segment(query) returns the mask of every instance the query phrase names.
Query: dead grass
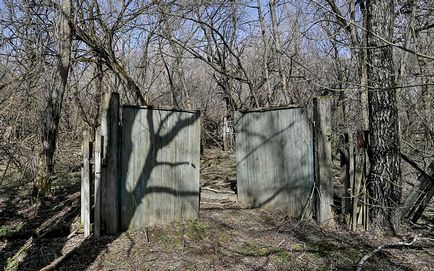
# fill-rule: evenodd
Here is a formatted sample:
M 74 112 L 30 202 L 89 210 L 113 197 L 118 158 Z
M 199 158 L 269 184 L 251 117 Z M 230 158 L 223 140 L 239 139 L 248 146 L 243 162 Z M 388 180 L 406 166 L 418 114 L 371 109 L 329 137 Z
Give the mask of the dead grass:
M 197 219 L 150 227 L 145 231 L 130 231 L 114 236 L 104 236 L 98 239 L 84 239 L 80 230 L 72 238 L 67 238 L 70 232 L 80 228 L 78 215 L 79 207 L 79 194 L 78 175 L 70 175 L 58 181 L 64 184 L 59 187 L 50 203 L 45 206 L 33 205 L 29 199 L 29 191 L 24 189 L 25 184 L 3 186 L 0 191 L 0 269 L 17 270 L 37 270 L 47 265 L 59 256 L 72 251 L 69 257 L 63 261 L 57 270 L 354 270 L 354 266 L 360 258 L 381 244 L 411 239 L 414 234 L 423 230 L 424 236 L 434 238 L 432 228 L 410 229 L 403 237 L 378 236 L 365 232 L 349 232 L 342 224 L 334 228 L 322 228 L 313 221 L 299 221 L 288 218 L 283 214 L 262 209 L 258 210 L 247 209 L 236 202 L 236 196 L 230 189 L 227 180 L 231 180 L 233 168 L 224 173 L 225 177 L 218 177 L 217 173 L 222 164 L 212 162 L 202 172 L 202 184 L 225 192 L 215 194 L 211 191 L 202 190 L 201 210 Z M 413 247 L 387 249 L 377 254 L 368 261 L 364 270 L 434 270 L 434 242 L 426 239 L 417 242 Z M 215 150 L 207 153 L 207 159 L 230 159 L 230 154 L 220 154 Z M 24 246 L 29 246 L 24 253 L 20 253 Z M 234 163 L 227 160 L 227 166 Z
M 353 270 L 356 263 L 361 257 L 382 243 L 396 241 L 397 237 L 372 236 L 367 233 L 353 233 L 336 229 L 323 229 L 310 220 L 300 224 L 294 220 L 288 220 L 284 227 L 276 229 L 282 219 L 264 210 L 201 210 L 199 219 L 148 228 L 148 240 L 144 231 L 132 231 L 124 233 L 117 237 L 99 253 L 97 257 L 88 265 L 77 262 L 72 258 L 62 265 L 62 270 L 68 270 L 73 266 L 78 270 L 113 270 L 114 266 L 118 270 Z M 375 256 L 367 264 L 365 270 L 434 270 L 434 263 L 432 243 L 422 242 L 409 249 L 389 249 Z M 88 251 L 77 251 L 76 258 L 85 259 Z

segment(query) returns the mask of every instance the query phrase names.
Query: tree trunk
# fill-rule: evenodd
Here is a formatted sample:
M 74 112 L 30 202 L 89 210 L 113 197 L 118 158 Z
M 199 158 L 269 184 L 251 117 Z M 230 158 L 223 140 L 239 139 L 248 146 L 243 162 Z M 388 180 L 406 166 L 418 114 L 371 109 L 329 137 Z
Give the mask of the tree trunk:
M 367 59 L 368 73 L 368 83 L 370 90 L 368 95 L 369 105 L 369 121 L 370 133 L 369 156 L 371 164 L 369 179 L 367 183 L 371 206 L 370 218 L 373 229 L 397 232 L 400 221 L 400 213 L 399 208 L 401 196 L 400 148 L 398 112 L 396 103 L 395 74 L 392 55 L 392 46 L 385 44 L 384 39 L 391 41 L 393 37 L 394 17 L 394 1 L 386 0 L 372 0 L 367 2 L 367 21 L 368 33 L 367 37 L 368 51 Z
M 289 103 L 293 103 L 293 98 L 291 94 L 290 96 L 287 77 L 285 69 L 283 64 L 282 57 L 282 44 L 280 34 L 278 28 L 277 18 L 276 13 L 276 5 L 275 0 L 270 0 L 269 3 L 270 14 L 272 27 L 272 32 L 274 44 L 273 51 L 278 62 L 278 68 L 282 83 L 282 88 L 285 101 L 288 103 L 288 97 L 289 99 Z
M 268 63 L 269 59 L 269 53 L 268 49 L 269 47 L 267 38 L 266 33 L 266 27 L 264 21 L 264 19 L 262 15 L 261 2 L 260 0 L 257 0 L 257 8 L 259 23 L 260 23 L 261 35 L 264 48 L 263 59 L 263 65 L 265 77 L 265 83 L 267 91 L 267 99 L 266 104 L 267 106 L 271 106 L 274 98 L 273 92 L 271 87 L 269 71 L 269 67 Z
M 424 118 L 422 123 L 424 130 L 424 132 L 428 142 L 431 142 L 431 144 L 434 144 L 434 118 L 432 113 L 433 107 L 433 91 L 432 87 L 434 84 L 434 78 L 431 76 L 427 76 L 422 79 L 422 109 L 421 116 Z M 421 74 L 430 74 L 430 69 L 433 70 L 432 63 L 431 65 L 424 59 L 419 58 L 418 60 L 421 72 Z
M 54 167 L 54 152 L 55 154 L 59 122 L 61 113 L 63 98 L 66 88 L 70 65 L 70 61 L 72 37 L 72 32 L 67 18 L 72 14 L 72 4 L 71 0 L 62 0 L 60 7 L 57 11 L 58 22 L 55 26 L 55 32 L 59 35 L 55 37 L 57 46 L 56 66 L 52 76 L 48 79 L 49 83 L 45 85 L 45 94 L 46 106 L 41 115 L 40 122 L 40 131 L 42 146 L 42 150 L 38 167 L 38 173 L 35 182 L 35 189 L 38 196 L 44 196 L 50 193 L 50 188 L 51 184 L 50 179 L 53 173 Z

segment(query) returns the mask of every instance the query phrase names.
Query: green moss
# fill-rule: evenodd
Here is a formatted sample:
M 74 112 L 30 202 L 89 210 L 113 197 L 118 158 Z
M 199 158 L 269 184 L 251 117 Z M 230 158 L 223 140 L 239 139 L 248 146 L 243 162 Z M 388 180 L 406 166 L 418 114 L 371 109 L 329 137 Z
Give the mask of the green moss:
M 336 263 L 351 264 L 356 262 L 363 256 L 363 252 L 350 246 L 346 245 L 338 245 L 334 243 L 327 240 L 321 240 L 311 245 L 308 249 L 311 256 L 316 259 L 328 259 Z
M 21 227 L 11 227 L 9 228 L 5 226 L 1 226 L 0 229 L 0 238 L 7 238 L 12 236 L 21 229 L 19 228 Z
M 275 260 L 282 263 L 287 263 L 290 259 L 290 255 L 288 251 L 282 248 L 274 246 L 266 246 L 261 244 L 257 242 L 253 242 L 249 243 L 246 243 L 241 246 L 236 252 L 244 256 L 255 256 L 253 257 L 260 256 L 258 257 L 268 256 L 272 255 Z
M 348 247 L 350 248 L 346 248 L 345 253 L 351 259 L 353 263 L 355 263 L 360 260 L 360 258 L 364 255 L 363 251 L 361 251 L 358 249 L 352 248 L 354 247 Z
M 291 245 L 291 249 L 295 251 L 304 251 L 305 249 L 305 244 L 303 243 L 292 243 Z
M 330 256 L 335 249 L 336 251 L 337 247 L 333 244 L 326 240 L 321 240 L 313 244 L 312 249 L 313 247 L 313 252 L 312 254 L 316 256 L 318 258 L 325 258 Z
M 240 248 L 239 247 L 236 251 L 237 253 L 242 255 L 245 256 L 255 256 L 257 253 L 257 251 L 260 247 L 260 245 L 256 242 L 249 243 L 251 242 L 243 244 Z
M 10 271 L 14 271 L 19 269 L 18 268 L 20 264 L 20 262 L 13 258 L 8 258 L 6 262 L 6 266 L 4 270 Z
M 281 250 L 277 250 L 274 254 L 274 256 L 279 262 L 284 263 L 288 263 L 290 260 L 290 255 L 288 251 L 283 249 L 279 249 Z
M 182 247 L 183 240 L 182 233 L 181 231 L 169 232 L 171 231 L 160 229 L 154 229 L 152 234 L 158 241 L 162 246 L 164 249 L 169 250 L 173 250 Z
M 191 220 L 187 221 L 187 236 L 192 240 L 198 241 L 204 239 L 206 230 L 206 225 L 204 224 L 199 220 L 195 219 L 196 220 Z
M 229 241 L 230 239 L 230 235 L 223 231 L 216 231 L 213 235 L 214 237 L 215 235 L 217 240 L 221 245 L 221 243 L 225 243 Z

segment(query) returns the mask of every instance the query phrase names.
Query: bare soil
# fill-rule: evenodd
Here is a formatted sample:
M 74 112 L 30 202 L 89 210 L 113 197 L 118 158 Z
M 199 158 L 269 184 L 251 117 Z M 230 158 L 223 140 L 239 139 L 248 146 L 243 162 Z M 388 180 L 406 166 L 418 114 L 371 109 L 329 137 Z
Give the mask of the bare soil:
M 362 231 L 351 232 L 343 225 L 338 225 L 334 228 L 323 228 L 310 220 L 301 221 L 287 217 L 283 214 L 263 209 L 248 209 L 237 202 L 233 183 L 235 179 L 235 164 L 233 154 L 214 150 L 206 150 L 203 156 L 201 170 L 201 208 L 198 219 L 172 223 L 164 226 L 153 226 L 141 231 L 129 231 L 118 235 L 84 239 L 79 217 L 79 172 L 67 173 L 57 179 L 53 196 L 42 205 L 31 201 L 31 184 L 12 182 L 4 183 L 0 190 L 0 269 L 15 270 L 38 270 L 48 265 L 63 255 L 67 255 L 54 270 L 354 270 L 356 264 L 362 257 L 382 244 L 411 240 L 415 234 L 422 234 L 422 238 L 410 246 L 385 249 L 371 257 L 364 266 L 364 270 L 434 270 L 434 233 L 432 224 L 426 216 L 423 224 L 408 226 L 399 237 L 378 235 Z

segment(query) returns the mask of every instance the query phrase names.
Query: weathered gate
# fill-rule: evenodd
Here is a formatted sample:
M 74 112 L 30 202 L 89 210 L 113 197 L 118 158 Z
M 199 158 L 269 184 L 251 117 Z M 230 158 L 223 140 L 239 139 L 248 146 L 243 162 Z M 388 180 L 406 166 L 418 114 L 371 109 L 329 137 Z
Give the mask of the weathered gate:
M 153 224 L 197 217 L 199 205 L 200 131 L 199 112 L 175 111 L 171 110 L 124 106 L 122 110 L 122 134 L 120 147 L 121 183 L 121 229 L 139 228 Z
M 305 206 L 312 207 L 310 195 L 314 184 L 314 172 L 313 137 L 306 110 L 300 107 L 292 108 L 275 108 L 260 110 L 254 110 L 238 112 L 236 123 L 236 150 L 237 172 L 237 185 L 238 197 L 240 201 L 252 207 L 263 207 L 283 210 L 291 216 L 300 216 Z
M 102 229 L 110 235 L 131 228 L 142 228 L 149 225 L 197 217 L 199 209 L 200 135 L 200 114 L 195 111 L 185 111 L 146 107 L 123 106 L 121 112 L 119 106 L 119 94 L 103 95 L 103 113 L 101 119 L 101 126 L 96 136 L 95 149 L 95 173 L 94 232 L 97 237 Z M 331 210 L 332 200 L 330 129 L 330 100 L 324 98 L 314 100 L 314 130 L 309 120 L 306 109 L 299 107 L 286 107 L 250 110 L 238 112 L 235 127 L 236 135 L 237 186 L 239 200 L 252 207 L 264 207 L 284 210 L 288 215 L 296 217 L 302 215 L 304 210 L 316 210 L 315 214 L 319 223 L 327 223 L 333 219 Z M 85 223 L 86 235 L 90 234 L 90 191 L 88 174 L 84 174 L 82 195 L 87 211 L 82 210 L 83 222 Z M 84 155 L 84 164 L 89 164 L 89 157 Z
M 97 237 L 101 231 L 110 234 L 115 234 L 122 230 L 133 228 L 143 228 L 150 225 L 197 217 L 199 209 L 199 196 L 200 140 L 200 113 L 196 111 L 186 111 L 149 107 L 127 106 L 119 107 L 119 95 L 115 93 L 103 95 L 103 106 L 101 120 L 101 126 L 96 134 L 95 163 L 94 231 Z M 83 202 L 90 202 L 89 196 L 89 182 L 84 178 L 87 188 L 82 190 Z M 90 221 L 89 214 L 82 211 L 83 221 Z

